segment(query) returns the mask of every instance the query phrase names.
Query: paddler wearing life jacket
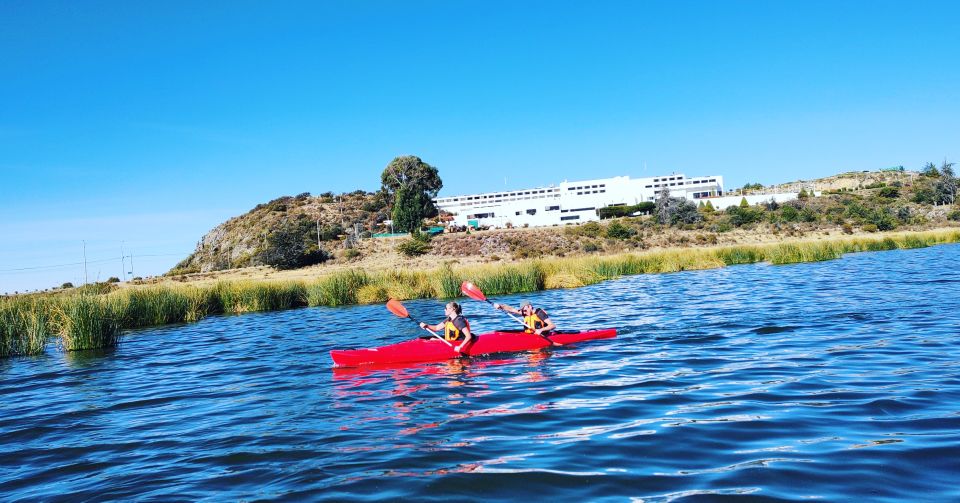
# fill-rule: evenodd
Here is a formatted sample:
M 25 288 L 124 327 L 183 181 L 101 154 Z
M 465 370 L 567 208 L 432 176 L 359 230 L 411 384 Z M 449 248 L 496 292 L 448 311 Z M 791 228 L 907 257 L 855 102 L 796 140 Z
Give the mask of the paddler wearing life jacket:
M 527 333 L 534 333 L 538 335 L 549 335 L 552 330 L 556 329 L 556 325 L 552 321 L 544 310 L 540 308 L 534 308 L 529 301 L 523 301 L 518 310 L 506 305 L 494 303 L 494 307 L 509 313 L 522 315 L 524 323 L 527 327 L 524 331 Z
M 445 307 L 445 311 L 446 319 L 435 325 L 429 325 L 420 321 L 420 327 L 436 331 L 444 330 L 444 338 L 448 341 L 463 341 L 454 348 L 459 352 L 464 347 L 469 344 L 473 337 L 470 328 L 469 322 L 462 315 L 462 308 L 457 302 L 449 302 Z

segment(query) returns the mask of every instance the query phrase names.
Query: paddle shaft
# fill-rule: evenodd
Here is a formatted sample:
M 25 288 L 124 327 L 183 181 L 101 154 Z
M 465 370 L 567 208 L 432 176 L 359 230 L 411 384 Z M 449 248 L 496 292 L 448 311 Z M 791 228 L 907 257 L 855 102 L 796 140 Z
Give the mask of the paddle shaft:
M 503 312 L 512 318 L 517 321 L 526 328 L 531 330 L 535 330 L 534 328 L 528 325 L 522 320 L 513 314 L 504 310 Z M 537 334 L 533 332 L 552 344 L 559 346 L 560 344 L 553 341 L 547 336 L 543 334 Z M 488 299 L 484 300 L 492 305 L 496 304 Z
M 443 342 L 449 346 L 449 347 L 454 348 L 454 346 L 448 341 L 432 330 L 426 327 L 420 327 L 422 328 L 430 333 L 435 337 Z M 415 323 L 419 326 L 422 322 L 413 318 L 408 316 L 407 319 L 408 319 Z

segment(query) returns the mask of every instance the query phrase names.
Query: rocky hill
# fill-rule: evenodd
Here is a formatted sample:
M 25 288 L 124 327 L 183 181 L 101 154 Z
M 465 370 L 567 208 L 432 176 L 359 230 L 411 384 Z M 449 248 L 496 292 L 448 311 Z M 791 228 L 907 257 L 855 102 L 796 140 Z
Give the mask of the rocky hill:
M 316 197 L 306 193 L 295 196 L 285 196 L 257 206 L 245 214 L 232 218 L 216 227 L 201 238 L 194 252 L 167 274 L 172 275 L 223 270 L 252 266 L 264 265 L 264 253 L 270 233 L 290 222 L 312 222 L 309 238 L 316 238 L 319 232 L 319 247 L 331 254 L 349 245 L 349 237 L 359 231 L 368 233 L 384 220 L 389 218 L 389 209 L 382 194 L 361 191 L 337 195 L 326 193 Z

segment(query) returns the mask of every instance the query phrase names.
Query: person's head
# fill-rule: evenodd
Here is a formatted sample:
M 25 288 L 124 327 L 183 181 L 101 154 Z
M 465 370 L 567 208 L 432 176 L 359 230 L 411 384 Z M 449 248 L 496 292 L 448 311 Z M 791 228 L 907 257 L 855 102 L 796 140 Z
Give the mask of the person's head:
M 453 317 L 461 315 L 462 311 L 461 307 L 458 303 L 454 302 L 448 302 L 445 307 L 445 311 L 447 315 Z
M 523 315 L 528 316 L 534 312 L 534 309 L 530 301 L 523 301 L 520 306 L 520 310 Z

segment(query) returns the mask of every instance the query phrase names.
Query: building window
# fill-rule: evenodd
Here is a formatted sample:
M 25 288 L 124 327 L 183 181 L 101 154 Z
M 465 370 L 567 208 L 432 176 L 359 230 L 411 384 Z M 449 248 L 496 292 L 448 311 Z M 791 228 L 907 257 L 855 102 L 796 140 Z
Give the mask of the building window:
M 581 217 L 578 215 L 574 215 L 570 216 L 565 216 L 561 217 L 561 221 L 576 220 L 577 220 Z
M 527 215 L 535 215 L 537 210 L 535 209 L 527 209 L 526 212 Z
M 558 210 L 561 208 L 558 206 L 548 206 L 544 209 L 547 211 L 553 211 Z

